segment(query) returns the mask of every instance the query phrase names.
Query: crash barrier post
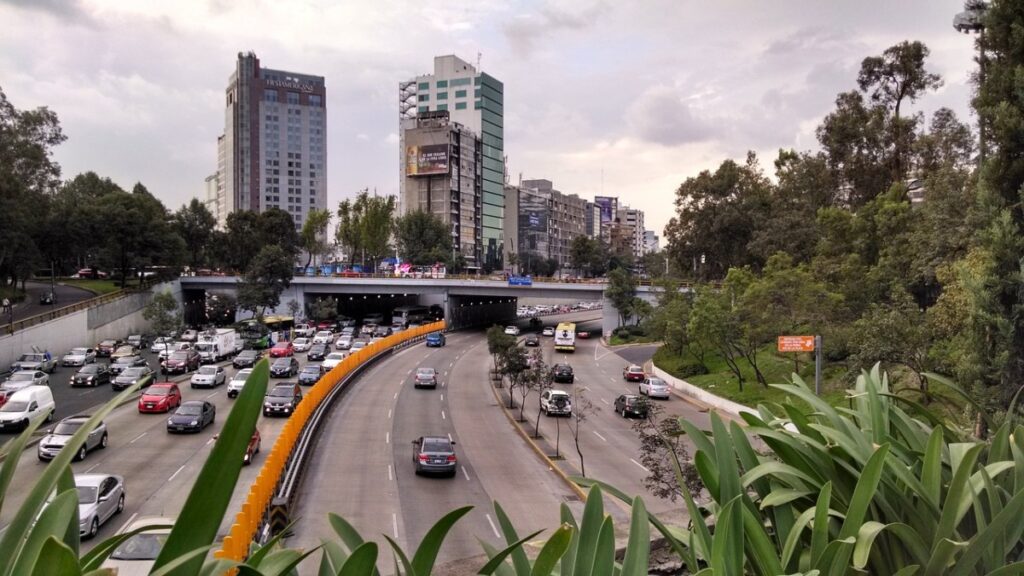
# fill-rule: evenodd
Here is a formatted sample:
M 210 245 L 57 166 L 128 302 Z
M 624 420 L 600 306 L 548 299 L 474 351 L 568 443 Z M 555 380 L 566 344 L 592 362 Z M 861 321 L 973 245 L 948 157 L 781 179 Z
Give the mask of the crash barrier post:
M 402 344 L 424 337 L 429 333 L 443 331 L 447 325 L 442 321 L 401 331 L 351 354 L 319 379 L 286 422 L 250 488 L 246 498 L 219 550 L 214 553 L 215 558 L 227 558 L 241 562 L 248 556 L 250 547 L 262 527 L 269 522 L 272 529 L 280 529 L 287 525 L 289 502 L 275 497 L 284 479 L 286 470 L 296 452 L 296 448 L 310 418 L 341 384 L 364 364 L 381 354 Z

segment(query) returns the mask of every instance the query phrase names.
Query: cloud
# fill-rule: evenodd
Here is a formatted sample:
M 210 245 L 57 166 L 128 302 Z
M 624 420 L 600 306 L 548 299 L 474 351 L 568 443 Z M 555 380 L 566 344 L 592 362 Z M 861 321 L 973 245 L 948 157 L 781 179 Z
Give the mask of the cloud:
M 643 140 L 667 146 L 672 146 L 705 141 L 713 136 L 712 123 L 696 114 L 688 96 L 677 89 L 665 86 L 656 86 L 645 91 L 629 109 L 626 114 L 626 121 L 635 135 Z
M 32 10 L 49 14 L 63 21 L 90 25 L 95 23 L 92 17 L 83 8 L 79 0 L 0 0 L 0 4 L 7 4 L 17 9 Z
M 535 13 L 526 13 L 515 17 L 504 26 L 505 37 L 513 49 L 527 55 L 531 53 L 538 42 L 551 38 L 559 31 L 579 31 L 593 26 L 606 8 L 604 1 L 600 1 L 577 9 L 561 10 L 545 6 Z

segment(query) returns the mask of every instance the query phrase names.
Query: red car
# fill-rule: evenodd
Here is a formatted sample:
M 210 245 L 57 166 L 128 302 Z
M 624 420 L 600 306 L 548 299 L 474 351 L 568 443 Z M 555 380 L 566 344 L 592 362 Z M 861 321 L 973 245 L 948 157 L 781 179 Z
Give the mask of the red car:
M 334 327 L 334 322 L 325 320 L 317 323 L 316 326 L 317 330 L 328 330 Z
M 630 365 L 623 370 L 623 375 L 625 381 L 643 382 L 646 376 L 643 368 L 637 365 Z
M 588 339 L 591 337 L 590 332 L 586 331 L 581 331 L 577 332 L 577 338 L 582 339 Z
M 291 341 L 282 341 L 284 342 L 279 342 L 272 347 L 269 352 L 269 356 L 273 358 L 290 357 L 294 355 L 294 347 Z
M 165 374 L 184 373 L 198 369 L 201 362 L 200 354 L 194 350 L 190 349 L 188 350 L 181 350 L 174 352 L 163 362 L 162 369 Z
M 260 451 L 261 441 L 261 436 L 257 427 L 254 431 L 247 448 L 244 458 L 244 465 L 248 465 L 252 463 L 254 456 Z
M 141 413 L 167 413 L 177 408 L 182 402 L 182 396 L 178 385 L 172 382 L 159 382 L 151 385 L 144 391 L 140 397 L 138 404 L 138 411 Z

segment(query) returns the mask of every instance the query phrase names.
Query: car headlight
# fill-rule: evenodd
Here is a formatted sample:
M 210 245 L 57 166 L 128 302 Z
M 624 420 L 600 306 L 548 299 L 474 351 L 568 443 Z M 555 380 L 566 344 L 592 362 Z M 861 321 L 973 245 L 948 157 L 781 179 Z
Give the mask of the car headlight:
M 272 404 L 268 402 L 265 402 L 264 404 L 264 408 L 271 408 L 272 406 Z
M 198 425 L 198 420 L 192 420 L 189 424 L 193 426 Z
M 169 418 L 167 422 L 170 425 L 174 424 L 173 423 L 173 419 Z

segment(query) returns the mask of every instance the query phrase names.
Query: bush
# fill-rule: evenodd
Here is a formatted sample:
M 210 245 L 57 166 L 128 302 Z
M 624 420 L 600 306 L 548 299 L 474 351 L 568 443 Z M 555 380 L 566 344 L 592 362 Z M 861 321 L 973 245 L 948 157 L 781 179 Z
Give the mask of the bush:
M 631 325 L 626 327 L 626 332 L 631 336 L 646 336 L 646 331 L 643 326 L 639 325 Z
M 707 368 L 701 364 L 695 361 L 691 362 L 687 362 L 680 365 L 678 367 L 673 373 L 676 377 L 684 379 L 689 377 L 703 375 L 707 374 L 708 372 Z

